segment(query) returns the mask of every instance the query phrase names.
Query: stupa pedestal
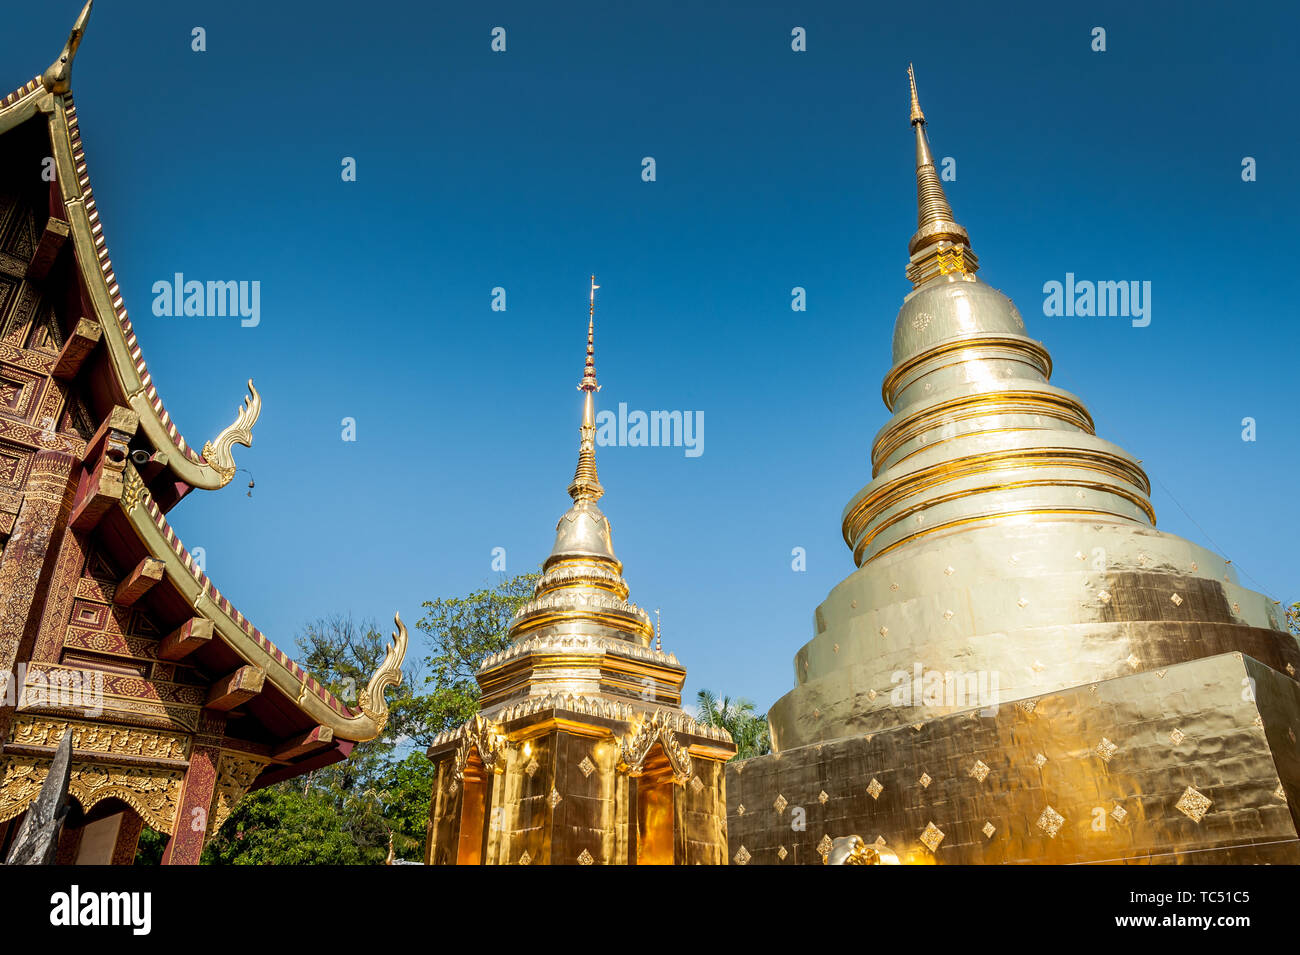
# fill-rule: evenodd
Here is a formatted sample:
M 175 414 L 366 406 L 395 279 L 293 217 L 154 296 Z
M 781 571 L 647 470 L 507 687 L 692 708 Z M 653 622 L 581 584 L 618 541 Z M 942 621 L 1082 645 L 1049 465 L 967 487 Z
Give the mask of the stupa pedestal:
M 971 710 L 861 736 L 805 746 L 729 765 L 727 788 L 732 859 L 759 864 L 820 864 L 833 839 L 858 833 L 868 844 L 879 839 L 906 864 L 1100 863 L 1123 864 L 1300 863 L 1300 747 L 1300 683 L 1241 653 L 1228 653 L 979 710 Z
M 685 716 L 636 714 L 628 707 L 577 698 L 544 700 L 503 713 L 498 722 L 479 718 L 466 732 L 435 745 L 429 752 L 437 770 L 431 814 L 428 860 L 431 864 L 727 864 L 723 765 L 735 752 L 730 740 Z

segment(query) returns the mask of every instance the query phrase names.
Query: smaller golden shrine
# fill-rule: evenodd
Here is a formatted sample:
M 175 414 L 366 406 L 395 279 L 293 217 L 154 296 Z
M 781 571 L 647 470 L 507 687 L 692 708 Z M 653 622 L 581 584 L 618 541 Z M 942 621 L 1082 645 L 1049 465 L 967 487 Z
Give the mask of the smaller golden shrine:
M 574 503 L 558 522 L 556 540 L 533 596 L 510 623 L 511 646 L 485 660 L 475 677 L 481 688 L 481 712 L 463 727 L 439 735 L 426 752 L 436 768 L 425 860 L 430 864 L 727 864 L 724 763 L 737 751 L 726 731 L 699 723 L 680 708 L 686 671 L 673 654 L 663 652 L 647 613 L 627 600 L 629 591 L 613 549 L 610 523 L 596 504 L 604 492 L 596 473 L 594 393 L 599 390 L 594 365 L 594 275 L 592 279 L 585 372 L 578 387 L 585 395 L 578 466 L 568 491 Z

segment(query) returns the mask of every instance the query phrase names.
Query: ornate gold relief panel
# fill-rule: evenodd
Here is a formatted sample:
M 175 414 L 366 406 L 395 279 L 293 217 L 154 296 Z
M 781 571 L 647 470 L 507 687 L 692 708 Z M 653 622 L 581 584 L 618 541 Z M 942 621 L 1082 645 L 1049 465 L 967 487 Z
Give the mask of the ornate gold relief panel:
M 239 801 L 247 792 L 265 765 L 265 761 L 250 757 L 245 754 L 233 752 L 223 752 L 219 760 L 214 796 L 207 834 L 209 838 L 222 826 Z
M 86 812 L 105 799 L 116 798 L 132 807 L 150 827 L 171 834 L 180 799 L 184 775 L 183 771 L 97 764 L 73 763 L 69 790 Z M 0 770 L 0 822 L 7 821 L 24 812 L 38 796 L 49 770 L 48 761 L 26 756 L 8 756 Z
M 184 735 L 134 727 L 103 725 L 26 716 L 16 719 L 9 741 L 18 745 L 49 747 L 56 747 L 66 731 L 73 732 L 73 750 L 91 751 L 108 755 L 129 755 L 155 759 L 184 760 L 189 758 L 190 738 Z
M 179 802 L 184 776 L 184 769 L 117 765 L 111 763 L 112 756 L 130 756 L 152 759 L 182 761 L 189 757 L 190 741 L 187 736 L 134 727 L 104 725 L 20 715 L 10 732 L 11 744 L 38 747 L 56 747 L 66 733 L 73 733 L 73 750 L 101 753 L 110 761 L 103 763 L 74 762 L 69 789 L 85 812 L 107 798 L 117 798 L 133 808 L 151 828 L 170 834 Z M 8 821 L 26 810 L 37 795 L 49 771 L 49 761 L 40 757 L 15 754 L 0 758 L 0 821 Z

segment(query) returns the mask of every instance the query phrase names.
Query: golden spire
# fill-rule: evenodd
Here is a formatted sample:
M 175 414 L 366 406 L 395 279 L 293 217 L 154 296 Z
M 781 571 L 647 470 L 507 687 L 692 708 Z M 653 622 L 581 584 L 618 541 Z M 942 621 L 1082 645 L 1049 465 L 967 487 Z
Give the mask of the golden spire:
M 925 119 L 920 106 L 914 76 L 913 65 L 909 63 L 908 71 L 911 95 L 911 111 L 910 120 L 913 125 L 919 122 L 924 125 Z
M 910 91 L 910 122 L 915 132 L 918 215 L 918 229 L 909 243 L 910 258 L 908 276 L 915 288 L 939 275 L 954 272 L 973 274 L 978 268 L 978 260 L 969 247 L 969 237 L 965 229 L 956 222 L 937 173 L 926 133 L 926 120 L 919 102 L 913 68 L 909 63 L 908 71 Z
M 87 0 L 70 33 L 69 38 L 59 58 L 42 74 L 41 81 L 46 90 L 56 94 L 66 94 L 72 89 L 70 80 L 73 61 L 84 34 L 93 4 L 93 0 Z
M 585 393 L 583 418 L 580 430 L 580 454 L 574 478 L 568 489 L 569 494 L 576 504 L 584 502 L 594 503 L 604 494 L 598 478 L 594 454 L 596 428 L 594 409 L 594 393 L 600 389 L 594 369 L 594 294 L 598 287 L 592 274 L 591 280 L 586 358 L 583 377 L 577 388 Z

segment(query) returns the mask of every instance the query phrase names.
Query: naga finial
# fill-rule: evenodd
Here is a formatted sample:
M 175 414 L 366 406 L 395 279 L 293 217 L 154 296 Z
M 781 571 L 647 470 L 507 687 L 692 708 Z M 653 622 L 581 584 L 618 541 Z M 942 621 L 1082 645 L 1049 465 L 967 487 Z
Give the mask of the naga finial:
M 408 644 L 408 632 L 398 613 L 394 618 L 397 629 L 392 635 L 392 641 L 388 646 L 384 660 L 373 675 L 359 701 L 361 711 L 375 723 L 377 736 L 381 733 L 389 718 L 389 707 L 384 693 L 387 688 L 400 686 L 403 679 L 402 668 Z
M 236 472 L 236 468 L 232 453 L 233 445 L 237 443 L 246 447 L 251 446 L 252 436 L 252 428 L 260 417 L 261 407 L 260 397 L 251 379 L 247 382 L 249 393 L 237 415 L 236 420 L 203 446 L 202 455 L 209 465 L 222 476 L 221 486 L 228 484 Z
M 67 94 L 71 88 L 71 72 L 75 56 L 84 35 L 93 4 L 93 0 L 87 0 L 71 31 L 68 39 L 59 58 L 42 74 L 41 81 L 46 90 L 56 94 Z

